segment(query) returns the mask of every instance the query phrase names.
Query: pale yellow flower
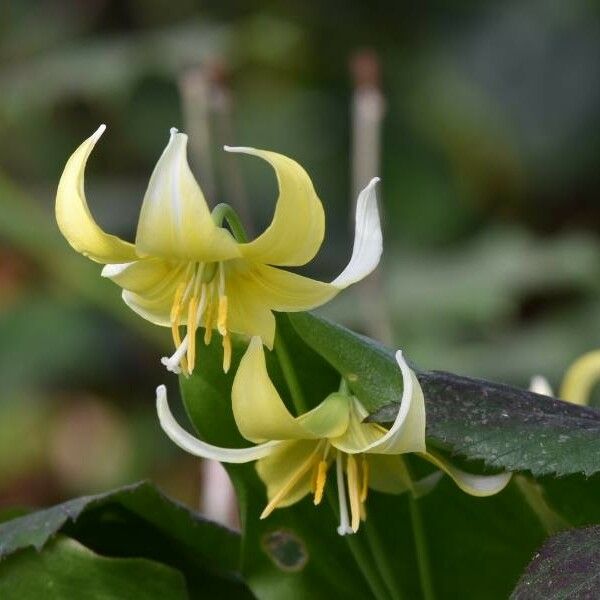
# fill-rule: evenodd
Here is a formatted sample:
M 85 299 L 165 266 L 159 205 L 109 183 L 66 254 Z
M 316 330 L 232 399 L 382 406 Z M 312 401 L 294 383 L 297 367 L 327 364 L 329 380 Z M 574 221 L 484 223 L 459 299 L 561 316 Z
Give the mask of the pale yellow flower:
M 277 153 L 249 148 L 224 147 L 227 151 L 256 155 L 271 164 L 279 185 L 279 195 L 272 221 L 265 231 L 248 243 L 236 215 L 227 205 L 220 204 L 211 212 L 189 167 L 186 156 L 187 136 L 172 128 L 170 139 L 152 174 L 142 205 L 134 245 L 104 232 L 94 220 L 89 210 L 84 191 L 84 171 L 89 155 L 106 127 L 101 126 L 68 160 L 59 184 L 56 201 L 56 216 L 60 230 L 73 248 L 95 261 L 105 264 L 102 274 L 123 288 L 123 300 L 132 310 L 153 323 L 171 328 L 176 352 L 162 361 L 171 371 L 191 373 L 195 364 L 197 327 L 205 328 L 204 342 L 209 344 L 214 328 L 222 337 L 225 372 L 229 368 L 231 353 L 230 333 L 258 336 L 271 349 L 275 333 L 274 311 L 292 312 L 308 310 L 329 301 L 342 289 L 366 276 L 377 266 L 382 250 L 382 238 L 375 189 L 378 178 L 373 178 L 357 200 L 356 231 L 352 256 L 348 265 L 331 283 L 317 281 L 276 267 L 304 265 L 315 256 L 323 241 L 325 222 L 323 207 L 306 172 L 293 160 Z M 186 335 L 181 336 L 180 327 L 186 327 Z M 222 225 L 226 219 L 230 229 Z
M 363 422 L 368 414 L 357 398 L 346 392 L 332 393 L 314 409 L 297 417 L 290 414 L 268 376 L 263 347 L 258 338 L 253 338 L 240 364 L 233 383 L 232 406 L 235 420 L 241 434 L 256 445 L 248 448 L 236 449 L 216 447 L 196 438 L 181 428 L 170 412 L 164 385 L 157 388 L 157 407 L 160 423 L 167 435 L 180 447 L 197 456 L 232 463 L 256 462 L 256 469 L 267 490 L 268 503 L 261 516 L 265 519 L 274 509 L 292 505 L 312 492 L 315 505 L 321 502 L 327 481 L 329 468 L 335 464 L 340 519 L 339 534 L 355 533 L 366 514 L 365 504 L 369 488 L 383 492 L 398 494 L 409 490 L 417 495 L 429 490 L 439 479 L 439 472 L 419 482 L 412 482 L 401 454 L 416 453 L 445 471 L 467 494 L 486 496 L 499 492 L 510 480 L 510 473 L 487 476 L 469 474 L 451 465 L 439 455 L 427 450 L 425 442 L 425 408 L 423 394 L 417 378 L 398 351 L 396 359 L 403 378 L 403 392 L 397 416 L 389 431 L 378 424 Z
M 576 359 L 568 369 L 564 376 L 562 381 L 559 395 L 561 399 L 574 404 L 585 406 L 589 403 L 593 387 L 597 384 L 600 379 L 600 350 L 595 350 L 587 353 Z M 542 395 L 553 396 L 553 390 L 546 378 L 540 375 L 536 375 L 531 380 L 529 390 Z

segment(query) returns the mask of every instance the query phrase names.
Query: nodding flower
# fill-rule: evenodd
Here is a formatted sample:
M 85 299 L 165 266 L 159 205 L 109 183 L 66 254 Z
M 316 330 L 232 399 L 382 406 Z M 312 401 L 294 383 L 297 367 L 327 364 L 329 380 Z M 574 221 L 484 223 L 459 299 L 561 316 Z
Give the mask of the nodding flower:
M 171 129 L 170 139 L 152 174 L 143 200 L 134 244 L 103 231 L 91 216 L 84 192 L 84 172 L 89 155 L 106 128 L 103 124 L 93 135 L 83 142 L 68 160 L 59 183 L 56 200 L 56 216 L 60 230 L 72 247 L 92 260 L 106 265 L 101 274 L 121 286 L 123 300 L 134 311 L 154 324 L 171 328 L 175 351 L 172 356 L 163 358 L 162 362 L 171 371 L 192 374 L 196 360 L 196 330 L 204 327 L 204 343 L 210 343 L 214 329 L 221 335 L 223 348 L 223 370 L 229 370 L 231 355 L 231 333 L 260 337 L 264 344 L 272 349 L 275 335 L 275 319 L 272 311 L 305 311 L 327 302 L 341 290 L 365 277 L 377 267 L 382 251 L 382 238 L 375 188 L 379 178 L 372 179 L 357 199 L 355 240 L 352 255 L 346 268 L 330 283 L 317 281 L 279 268 L 304 265 L 316 255 L 324 238 L 325 220 L 323 207 L 305 170 L 292 159 L 273 152 L 245 147 L 225 147 L 226 151 L 254 155 L 268 162 L 275 171 L 279 192 L 272 221 L 263 233 L 249 242 L 236 214 L 228 204 L 219 204 L 211 212 L 186 160 L 187 135 Z
M 417 495 L 426 494 L 437 482 L 443 473 L 438 471 L 419 481 L 412 481 L 402 455 L 413 453 L 431 462 L 450 476 L 463 491 L 476 496 L 487 496 L 502 491 L 512 474 L 476 475 L 467 473 L 453 466 L 442 456 L 427 450 L 425 440 L 425 402 L 419 382 L 399 351 L 395 356 L 403 379 L 403 390 L 396 419 L 388 430 L 379 424 L 365 422 L 367 412 L 358 399 L 342 386 L 341 391 L 332 393 L 312 410 L 296 417 L 289 412 L 267 374 L 263 345 L 258 337 L 253 337 L 235 375 L 232 391 L 232 409 L 237 426 L 242 436 L 257 445 L 246 448 L 223 448 L 211 445 L 191 435 L 178 424 L 170 411 L 164 385 L 157 388 L 157 409 L 161 426 L 172 441 L 191 454 L 228 463 L 242 463 L 256 461 L 256 471 L 266 487 L 268 501 L 260 517 L 265 519 L 273 510 L 291 505 L 312 493 L 315 506 L 322 501 L 330 470 L 335 470 L 336 489 L 339 505 L 339 535 L 355 533 L 366 516 L 366 505 L 369 489 L 396 494 L 408 491 Z

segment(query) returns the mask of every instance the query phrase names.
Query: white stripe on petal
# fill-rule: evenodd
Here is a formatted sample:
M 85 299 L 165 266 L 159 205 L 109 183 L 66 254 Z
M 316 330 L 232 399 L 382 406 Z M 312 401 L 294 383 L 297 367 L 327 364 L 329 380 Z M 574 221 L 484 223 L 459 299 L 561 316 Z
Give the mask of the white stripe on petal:
M 200 457 L 230 463 L 245 463 L 260 459 L 270 454 L 284 442 L 278 441 L 272 441 L 247 448 L 236 449 L 214 446 L 196 438 L 183 429 L 177 422 L 171 412 L 168 405 L 166 387 L 162 385 L 156 389 L 156 401 L 159 420 L 162 428 L 170 439 L 181 448 L 191 454 Z
M 380 179 L 375 176 L 359 195 L 357 202 L 355 222 L 355 235 L 352 256 L 347 266 L 338 277 L 330 283 L 341 290 L 350 285 L 359 281 L 371 273 L 379 263 L 383 248 L 382 234 L 376 192 L 375 188 Z

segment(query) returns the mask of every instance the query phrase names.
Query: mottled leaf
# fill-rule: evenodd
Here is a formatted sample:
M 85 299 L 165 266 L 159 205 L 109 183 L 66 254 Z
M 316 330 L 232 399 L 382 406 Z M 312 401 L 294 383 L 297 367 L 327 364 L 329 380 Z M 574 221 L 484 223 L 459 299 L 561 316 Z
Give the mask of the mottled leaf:
M 426 399 L 428 443 L 444 448 L 470 459 L 481 459 L 490 467 L 512 470 L 527 470 L 535 475 L 583 473 L 587 475 L 600 471 L 600 410 L 577 406 L 509 386 L 442 372 L 429 372 L 416 369 Z M 307 313 L 289 314 L 289 318 L 301 338 L 346 377 L 352 390 L 372 414 L 371 419 L 383 423 L 393 421 L 402 389 L 401 377 L 392 352 L 373 341 L 331 322 Z
M 533 558 L 511 596 L 512 600 L 537 600 L 542 598 L 546 600 L 591 600 L 600 597 L 600 525 L 570 530 L 559 533 L 547 540 Z

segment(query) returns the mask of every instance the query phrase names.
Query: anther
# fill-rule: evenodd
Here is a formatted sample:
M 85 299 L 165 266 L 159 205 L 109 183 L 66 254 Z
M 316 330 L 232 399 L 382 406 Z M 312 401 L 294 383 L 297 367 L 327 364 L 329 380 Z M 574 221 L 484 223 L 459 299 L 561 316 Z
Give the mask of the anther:
M 228 334 L 223 337 L 222 341 L 223 353 L 224 351 L 223 358 L 223 369 L 224 373 L 228 373 L 231 365 L 232 348 L 230 336 Z
M 226 295 L 221 295 L 219 298 L 218 312 L 217 323 L 217 328 L 222 337 L 227 334 L 227 321 L 228 303 L 228 299 Z
M 314 505 L 319 505 L 322 500 L 327 477 L 328 463 L 324 460 L 320 460 L 317 466 L 317 472 L 314 487 Z
M 351 514 L 351 528 L 354 533 L 358 530 L 360 522 L 360 494 L 358 478 L 358 469 L 355 456 L 349 453 L 347 460 L 348 495 L 349 495 Z

